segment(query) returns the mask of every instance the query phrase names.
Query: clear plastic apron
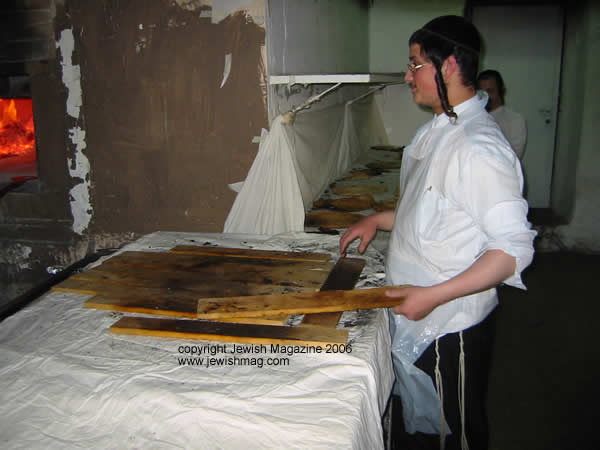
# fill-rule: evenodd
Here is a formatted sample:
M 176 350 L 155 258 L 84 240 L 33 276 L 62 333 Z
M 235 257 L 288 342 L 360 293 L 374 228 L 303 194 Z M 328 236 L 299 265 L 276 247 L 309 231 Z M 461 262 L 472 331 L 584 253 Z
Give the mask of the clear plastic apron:
M 392 355 L 396 381 L 394 392 L 401 397 L 405 427 L 408 433 L 420 432 L 438 434 L 442 431 L 438 399 L 434 384 L 429 376 L 413 364 L 430 344 L 443 335 L 465 329 L 483 320 L 497 305 L 496 289 L 486 291 L 454 300 L 434 309 L 429 315 L 418 321 L 412 321 L 401 315 L 395 315 L 388 309 L 392 339 Z M 429 250 L 422 247 L 423 235 L 431 224 L 430 218 L 443 206 L 444 199 L 440 192 L 439 183 L 430 167 L 434 161 L 432 149 L 445 131 L 440 128 L 433 127 L 414 140 L 406 149 L 403 161 L 402 198 L 397 208 L 395 223 L 391 235 L 386 264 L 386 277 L 389 285 L 403 285 L 430 286 L 446 281 L 437 268 L 423 262 L 422 254 Z M 403 179 L 408 179 L 411 183 L 406 183 Z

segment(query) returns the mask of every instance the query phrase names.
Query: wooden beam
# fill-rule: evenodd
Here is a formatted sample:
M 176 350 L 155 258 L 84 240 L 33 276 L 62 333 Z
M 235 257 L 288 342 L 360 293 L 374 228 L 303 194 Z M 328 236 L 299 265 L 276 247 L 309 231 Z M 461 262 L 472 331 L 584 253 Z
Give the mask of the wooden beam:
M 222 298 L 214 298 L 200 299 L 198 303 L 197 318 L 216 320 L 231 317 L 243 317 L 266 316 L 273 314 L 301 314 L 391 307 L 400 304 L 402 300 L 385 296 L 385 292 L 389 287 L 371 289 L 344 291 L 339 290 L 311 293 L 300 293 Z
M 123 317 L 110 328 L 112 333 L 135 335 L 205 340 L 226 342 L 260 344 L 305 345 L 323 345 L 335 343 L 346 343 L 348 334 L 347 330 L 338 330 L 333 328 L 315 327 L 296 327 L 240 324 L 202 321 L 196 320 Z

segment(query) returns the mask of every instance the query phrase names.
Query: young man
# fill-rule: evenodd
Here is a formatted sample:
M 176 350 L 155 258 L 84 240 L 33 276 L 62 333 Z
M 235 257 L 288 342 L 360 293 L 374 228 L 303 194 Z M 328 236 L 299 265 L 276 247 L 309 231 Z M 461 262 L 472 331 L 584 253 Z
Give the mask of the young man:
M 486 109 L 494 118 L 513 149 L 519 158 L 522 159 L 525 149 L 527 134 L 526 122 L 522 115 L 504 106 L 504 99 L 506 90 L 504 82 L 499 72 L 495 70 L 487 70 L 480 73 L 478 79 L 478 88 L 487 92 L 489 98 Z
M 412 35 L 409 42 L 409 61 L 406 81 L 411 88 L 415 103 L 433 109 L 434 118 L 420 128 L 404 151 L 400 179 L 401 198 L 395 211 L 386 211 L 369 216 L 347 230 L 340 240 L 341 255 L 345 255 L 349 244 L 356 239 L 360 240 L 358 251 L 362 254 L 379 229 L 391 231 L 386 263 L 387 279 L 390 285 L 403 287 L 390 288 L 386 295 L 398 298 L 398 305 L 391 310 L 392 356 L 396 378 L 395 393 L 401 397 L 405 430 L 409 433 L 439 434 L 440 445 L 451 431 L 447 448 L 458 448 L 461 441 L 478 450 L 487 448 L 487 425 L 484 402 L 492 334 L 490 314 L 498 303 L 495 286 L 502 282 L 524 289 L 519 273 L 532 261 L 534 232 L 526 219 L 528 207 L 522 196 L 523 179 L 519 162 L 494 120 L 485 110 L 487 96 L 475 90 L 481 37 L 474 26 L 459 16 L 444 16 L 432 20 Z

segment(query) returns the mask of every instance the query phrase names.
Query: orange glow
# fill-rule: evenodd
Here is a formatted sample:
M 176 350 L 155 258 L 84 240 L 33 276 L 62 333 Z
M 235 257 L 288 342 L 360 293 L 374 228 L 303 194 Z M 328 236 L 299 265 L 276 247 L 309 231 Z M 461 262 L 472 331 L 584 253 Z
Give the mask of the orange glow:
M 0 99 L 0 158 L 23 155 L 29 152 L 35 152 L 35 139 L 32 104 L 31 99 Z

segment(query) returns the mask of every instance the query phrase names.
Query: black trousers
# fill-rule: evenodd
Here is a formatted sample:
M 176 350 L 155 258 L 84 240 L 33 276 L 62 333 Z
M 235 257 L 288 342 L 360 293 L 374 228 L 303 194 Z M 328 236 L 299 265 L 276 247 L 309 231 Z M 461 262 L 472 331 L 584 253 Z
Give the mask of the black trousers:
M 488 446 L 488 428 L 486 408 L 486 397 L 494 335 L 494 311 L 481 322 L 463 331 L 463 343 L 465 363 L 465 398 L 464 402 L 465 418 L 465 431 L 470 450 L 486 450 Z M 459 333 L 451 333 L 439 339 L 438 348 L 440 356 L 439 367 L 442 379 L 444 416 L 453 433 L 446 440 L 446 450 L 461 449 L 461 422 L 459 404 L 459 368 L 460 340 Z M 401 414 L 401 399 L 393 399 L 393 433 L 394 447 L 410 450 L 439 448 L 439 436 L 420 433 L 408 435 L 404 430 Z M 436 361 L 435 342 L 433 342 L 414 364 L 430 376 L 435 387 L 435 369 Z

